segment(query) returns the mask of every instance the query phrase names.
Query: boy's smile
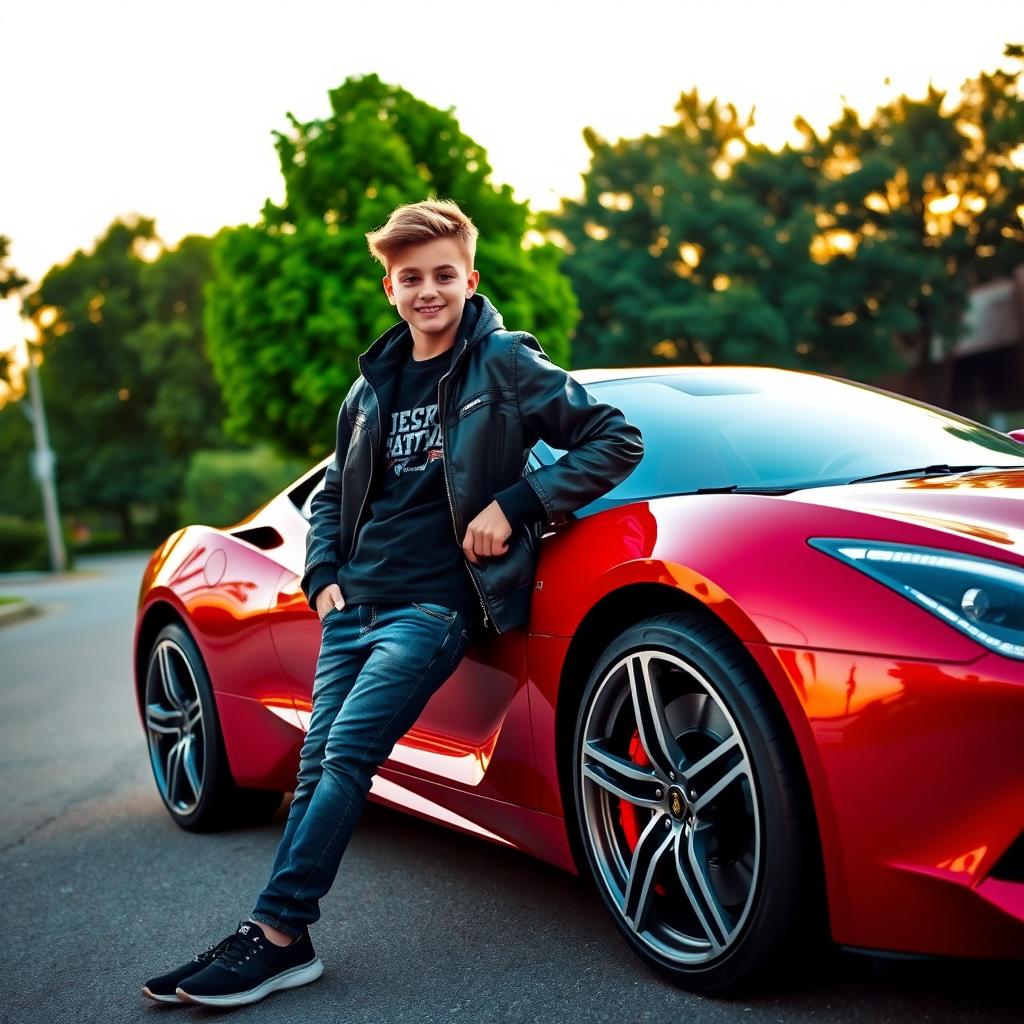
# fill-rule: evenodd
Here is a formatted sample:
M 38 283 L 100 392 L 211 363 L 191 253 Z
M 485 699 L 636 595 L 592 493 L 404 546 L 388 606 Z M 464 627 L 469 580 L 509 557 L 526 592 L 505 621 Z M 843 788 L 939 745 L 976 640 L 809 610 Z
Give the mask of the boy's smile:
M 479 279 L 479 272 L 468 267 L 466 256 L 456 242 L 449 238 L 436 238 L 424 243 L 410 245 L 396 252 L 388 275 L 383 278 L 383 285 L 391 303 L 397 307 L 399 315 L 409 324 L 413 340 L 414 359 L 422 360 L 439 354 L 454 343 L 466 300 L 474 293 Z

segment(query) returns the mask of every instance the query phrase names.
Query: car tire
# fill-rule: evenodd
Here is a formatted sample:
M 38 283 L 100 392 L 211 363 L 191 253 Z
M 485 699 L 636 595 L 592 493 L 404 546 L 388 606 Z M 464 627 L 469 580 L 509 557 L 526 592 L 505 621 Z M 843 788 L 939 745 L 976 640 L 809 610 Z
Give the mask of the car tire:
M 799 947 L 819 945 L 821 917 L 814 828 L 801 767 L 782 714 L 750 655 L 722 624 L 701 612 L 669 612 L 651 616 L 624 629 L 601 653 L 584 686 L 578 708 L 572 748 L 571 820 L 575 826 L 574 842 L 605 905 L 628 944 L 652 969 L 678 986 L 708 995 L 748 989 Z
M 175 621 L 164 626 L 155 638 L 147 658 L 142 685 L 143 714 L 151 767 L 160 797 L 175 823 L 187 831 L 202 832 L 260 823 L 271 818 L 281 804 L 283 792 L 239 787 L 231 776 L 211 684 L 198 647 L 186 628 Z

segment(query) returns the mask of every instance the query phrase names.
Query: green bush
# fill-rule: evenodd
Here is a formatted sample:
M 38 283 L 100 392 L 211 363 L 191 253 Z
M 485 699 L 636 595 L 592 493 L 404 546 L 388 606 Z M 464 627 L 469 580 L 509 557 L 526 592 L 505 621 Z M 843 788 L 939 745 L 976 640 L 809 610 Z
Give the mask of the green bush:
M 89 538 L 81 541 L 72 541 L 74 551 L 79 554 L 94 554 L 114 552 L 125 550 L 134 550 L 146 544 L 144 540 L 128 543 L 119 529 L 98 529 L 91 531 Z
M 182 524 L 202 523 L 214 526 L 229 526 L 242 519 L 272 498 L 284 487 L 310 467 L 302 460 L 281 457 L 265 446 L 241 451 L 200 451 L 193 455 L 186 473 L 179 513 Z
M 51 569 L 48 542 L 45 525 L 42 521 L 34 521 L 11 515 L 0 515 L 0 571 L 47 571 Z M 68 553 L 67 568 L 71 567 L 73 563 L 68 539 L 65 535 L 65 548 Z

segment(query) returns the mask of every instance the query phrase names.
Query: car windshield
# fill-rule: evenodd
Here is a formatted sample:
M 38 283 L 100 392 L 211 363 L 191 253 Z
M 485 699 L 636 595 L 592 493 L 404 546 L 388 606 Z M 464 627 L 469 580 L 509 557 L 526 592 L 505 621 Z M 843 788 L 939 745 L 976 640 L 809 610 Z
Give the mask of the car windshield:
M 1024 446 L 992 428 L 916 401 L 830 377 L 766 369 L 730 368 L 719 370 L 694 370 L 587 384 L 587 388 L 598 399 L 618 407 L 642 432 L 646 450 L 641 462 L 626 480 L 593 504 L 577 511 L 578 516 L 633 500 L 710 489 L 786 489 L 846 483 L 868 476 L 946 465 L 952 470 L 985 465 L 1024 468 Z M 565 450 L 537 446 L 545 462 L 562 456 Z

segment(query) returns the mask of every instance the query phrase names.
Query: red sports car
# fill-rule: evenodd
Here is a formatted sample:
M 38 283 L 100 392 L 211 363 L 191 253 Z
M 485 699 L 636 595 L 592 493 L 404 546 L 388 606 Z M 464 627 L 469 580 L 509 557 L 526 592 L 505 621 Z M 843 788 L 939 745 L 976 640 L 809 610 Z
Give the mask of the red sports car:
M 821 932 L 848 948 L 1011 958 L 1024 953 L 1024 446 L 1012 436 L 922 403 L 829 376 L 759 367 L 687 367 L 575 371 L 573 376 L 642 429 L 646 454 L 631 476 L 604 497 L 542 533 L 529 627 L 481 637 L 375 777 L 370 798 L 590 876 L 627 943 L 653 968 L 694 991 L 722 991 L 777 957 L 785 942 Z M 136 695 L 158 790 L 175 822 L 195 831 L 272 814 L 295 781 L 322 629 L 299 589 L 310 499 L 322 482 L 326 459 L 256 512 L 231 528 L 191 526 L 175 533 L 153 554 L 141 583 L 134 648 Z M 563 455 L 539 442 L 525 471 Z

